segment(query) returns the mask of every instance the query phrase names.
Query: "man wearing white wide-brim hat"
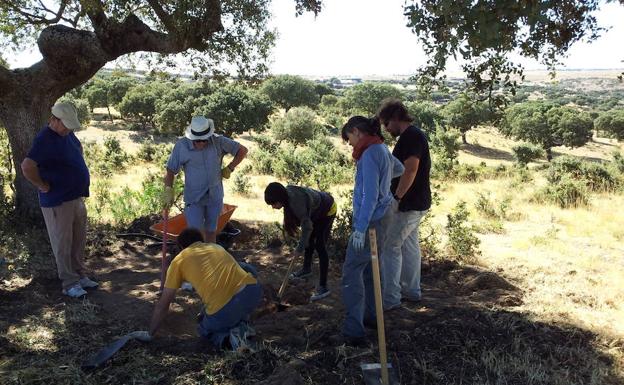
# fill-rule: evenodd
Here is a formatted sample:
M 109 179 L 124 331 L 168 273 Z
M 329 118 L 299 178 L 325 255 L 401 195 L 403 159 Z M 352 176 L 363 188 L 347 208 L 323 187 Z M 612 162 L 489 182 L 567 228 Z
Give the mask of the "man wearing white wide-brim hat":
M 228 178 L 235 168 L 245 157 L 248 151 L 246 147 L 231 139 L 215 134 L 214 121 L 203 116 L 195 116 L 186 130 L 184 136 L 177 141 L 166 165 L 165 190 L 163 197 L 163 204 L 166 211 L 170 208 L 174 201 L 173 182 L 176 174 L 183 169 L 185 174 L 184 195 L 185 208 L 184 212 L 188 227 L 196 228 L 202 231 L 207 242 L 216 242 L 216 233 L 217 223 L 223 204 L 223 191 L 222 178 Z M 233 155 L 233 160 L 226 166 L 222 168 L 222 160 L 226 153 Z

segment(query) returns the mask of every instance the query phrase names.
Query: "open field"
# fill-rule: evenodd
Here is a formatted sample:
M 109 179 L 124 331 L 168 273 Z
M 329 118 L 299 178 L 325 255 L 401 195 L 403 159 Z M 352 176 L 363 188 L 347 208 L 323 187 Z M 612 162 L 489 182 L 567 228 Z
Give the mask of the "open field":
M 513 175 L 474 182 L 446 182 L 439 188 L 440 202 L 431 209 L 431 228 L 442 234 L 438 246 L 444 250 L 446 217 L 461 199 L 466 202 L 480 242 L 481 254 L 473 265 L 446 258 L 444 252 L 437 257 L 427 256 L 423 263 L 424 300 L 386 314 L 389 356 L 399 371 L 402 384 L 624 384 L 624 219 L 619 208 L 624 207 L 624 195 L 613 193 L 592 194 L 589 205 L 570 209 L 535 202 L 533 196 L 545 182 L 539 173 L 532 170 L 533 180 L 520 183 Z M 31 240 L 18 243 L 32 253 L 42 266 L 39 275 L 16 275 L 0 282 L 0 384 L 133 384 L 362 384 L 359 362 L 376 362 L 374 333 L 369 336 L 370 346 L 362 349 L 345 347 L 337 339 L 343 312 L 340 294 L 341 257 L 334 255 L 330 267 L 331 297 L 315 304 L 307 302 L 316 278 L 293 284 L 284 299 L 292 305 L 286 312 L 275 312 L 270 303 L 289 262 L 287 247 L 268 249 L 261 242 L 263 225 L 281 220 L 281 213 L 264 204 L 262 190 L 274 177 L 250 174 L 251 192 L 245 196 L 232 193 L 232 179 L 225 182 L 226 202 L 238 205 L 234 218 L 243 232 L 233 247 L 233 256 L 258 265 L 267 300 L 254 319 L 261 348 L 255 353 L 222 354 L 206 348 L 195 332 L 194 315 L 200 307 L 197 295 L 185 292 L 179 295 L 159 337 L 149 344 L 132 342 L 99 371 L 85 372 L 80 369 L 81 361 L 117 336 L 146 327 L 159 283 L 159 248 L 150 246 L 151 241 L 116 238 L 116 232 L 124 230 L 97 224 L 89 232 L 88 263 L 102 287 L 81 301 L 61 297 L 45 233 L 39 230 L 17 229 Z M 459 159 L 462 164 L 512 165 L 511 142 L 486 127 L 468 133 L 469 145 L 463 145 Z M 117 137 L 126 151 L 136 155 L 142 144 L 153 137 L 99 122 L 77 135 L 84 141 L 99 141 L 108 134 Z M 154 164 L 137 161 L 110 178 L 114 191 L 124 186 L 139 190 L 147 173 L 163 171 Z M 596 137 L 590 144 L 575 150 L 555 148 L 554 154 L 570 154 L 592 160 L 608 160 L 613 149 L 623 150 L 623 144 Z M 506 214 L 498 218 L 487 217 L 476 205 L 481 193 L 495 208 L 506 202 Z M 157 216 L 137 220 L 131 230 L 144 232 Z M 247 135 L 239 139 L 254 152 L 256 144 Z M 334 194 L 350 187 L 334 186 Z M 530 168 L 543 166 L 543 160 Z M 248 158 L 236 172 L 250 162 Z

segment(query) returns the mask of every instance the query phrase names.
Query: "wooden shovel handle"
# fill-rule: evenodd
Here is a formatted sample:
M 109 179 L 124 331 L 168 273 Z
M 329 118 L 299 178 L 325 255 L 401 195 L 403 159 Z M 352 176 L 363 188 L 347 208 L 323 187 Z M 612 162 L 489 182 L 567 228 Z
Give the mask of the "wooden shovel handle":
M 289 265 L 285 276 L 278 292 L 278 299 L 281 301 L 282 296 L 285 289 L 294 264 L 296 258 L 293 256 Z
M 379 349 L 382 380 L 382 385 L 389 385 L 389 379 L 387 363 L 387 359 L 386 344 L 382 301 L 379 263 L 377 246 L 376 230 L 370 227 L 369 232 L 371 255 L 372 270 L 374 287 L 375 303 Z

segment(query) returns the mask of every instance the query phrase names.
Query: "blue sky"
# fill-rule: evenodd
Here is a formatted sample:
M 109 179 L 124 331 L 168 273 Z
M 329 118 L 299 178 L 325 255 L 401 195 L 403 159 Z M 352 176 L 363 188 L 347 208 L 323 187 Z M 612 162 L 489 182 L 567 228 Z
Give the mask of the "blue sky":
M 295 17 L 294 0 L 273 0 L 271 26 L 278 30 L 279 36 L 271 58 L 271 72 L 278 74 L 285 73 L 312 76 L 386 76 L 411 74 L 426 61 L 415 37 L 405 25 L 405 19 L 402 13 L 404 0 L 325 0 L 323 11 L 316 17 L 310 14 Z M 561 68 L 574 69 L 601 69 L 624 68 L 624 6 L 617 3 L 604 4 L 596 16 L 600 25 L 612 28 L 592 44 L 581 42 L 572 47 Z M 28 66 L 41 58 L 37 50 L 27 50 L 21 54 L 8 56 L 8 61 L 14 67 Z M 525 59 L 519 59 L 527 69 L 543 69 L 539 62 Z M 460 67 L 455 63 L 450 63 L 448 71 L 457 71 Z

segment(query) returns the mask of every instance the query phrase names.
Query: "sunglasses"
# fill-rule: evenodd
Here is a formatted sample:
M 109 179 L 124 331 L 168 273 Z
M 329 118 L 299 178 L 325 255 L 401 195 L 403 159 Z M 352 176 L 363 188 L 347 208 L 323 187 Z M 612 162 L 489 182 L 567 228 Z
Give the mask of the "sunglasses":
M 193 143 L 204 143 L 208 142 L 208 140 L 193 140 Z

